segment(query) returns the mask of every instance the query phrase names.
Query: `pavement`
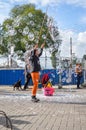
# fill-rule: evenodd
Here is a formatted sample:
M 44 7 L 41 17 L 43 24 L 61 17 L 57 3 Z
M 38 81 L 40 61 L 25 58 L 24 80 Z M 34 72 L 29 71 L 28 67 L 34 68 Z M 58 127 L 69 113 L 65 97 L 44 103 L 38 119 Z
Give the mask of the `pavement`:
M 15 90 L 14 92 L 12 86 L 0 86 L 0 130 L 86 130 L 86 88 L 78 89 L 77 90 L 75 84 L 74 86 L 68 85 L 70 86 L 63 86 L 62 89 L 58 89 L 57 85 L 56 87 L 55 85 L 55 92 L 53 96 L 44 96 L 43 91 L 42 89 L 39 89 L 37 93 L 37 96 L 40 100 L 40 102 L 36 103 L 31 102 L 31 89 L 27 89 L 26 91 L 21 91 Z M 10 119 L 12 126 L 12 128 L 7 128 L 6 127 L 5 113 L 4 116 L 1 111 L 4 111 L 9 119 Z M 10 127 L 10 122 L 8 122 L 9 127 Z

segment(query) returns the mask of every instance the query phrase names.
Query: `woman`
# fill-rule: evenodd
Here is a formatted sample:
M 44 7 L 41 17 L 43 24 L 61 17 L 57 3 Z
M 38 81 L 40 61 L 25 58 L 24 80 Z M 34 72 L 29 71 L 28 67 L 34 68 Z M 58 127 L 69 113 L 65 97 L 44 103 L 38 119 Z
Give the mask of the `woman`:
M 39 53 L 38 46 L 37 45 L 35 46 L 31 53 L 30 61 L 31 69 L 31 75 L 33 83 L 32 94 L 32 100 L 33 102 L 37 102 L 40 100 L 36 98 L 36 96 L 38 85 L 39 80 L 40 76 L 39 72 L 41 69 L 39 58 L 42 54 L 43 50 L 45 44 L 43 44 L 42 43 L 41 48 Z
M 80 89 L 80 83 L 82 76 L 82 67 L 80 63 L 77 63 L 76 66 L 75 71 L 77 75 L 77 89 Z

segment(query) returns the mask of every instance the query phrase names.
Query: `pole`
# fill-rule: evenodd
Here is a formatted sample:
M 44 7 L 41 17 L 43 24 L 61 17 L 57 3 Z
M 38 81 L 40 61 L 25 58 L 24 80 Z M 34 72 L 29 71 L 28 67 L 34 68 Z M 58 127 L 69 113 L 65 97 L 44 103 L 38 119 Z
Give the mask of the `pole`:
M 70 36 L 70 62 L 69 73 L 68 71 L 69 75 L 69 81 L 71 85 L 72 81 L 72 38 Z M 71 92 L 71 87 L 70 90 Z
M 72 69 L 72 38 L 70 36 L 70 63 Z
M 46 11 L 46 12 L 43 19 L 41 28 L 39 33 L 38 44 L 39 44 L 40 39 L 42 32 L 44 23 L 46 19 L 47 15 L 48 7 L 50 6 L 47 6 Z
M 45 70 L 47 66 L 47 60 L 46 49 L 45 50 Z

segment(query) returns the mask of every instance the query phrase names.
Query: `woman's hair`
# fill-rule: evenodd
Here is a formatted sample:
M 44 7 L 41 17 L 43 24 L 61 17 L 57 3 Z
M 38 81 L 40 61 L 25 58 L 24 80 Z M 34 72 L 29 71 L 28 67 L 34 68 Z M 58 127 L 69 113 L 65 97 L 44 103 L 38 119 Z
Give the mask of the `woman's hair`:
M 79 66 L 83 65 L 80 63 L 76 63 L 76 65 L 81 65 Z
M 38 52 L 38 49 L 34 49 L 34 53 L 35 55 L 37 50 Z

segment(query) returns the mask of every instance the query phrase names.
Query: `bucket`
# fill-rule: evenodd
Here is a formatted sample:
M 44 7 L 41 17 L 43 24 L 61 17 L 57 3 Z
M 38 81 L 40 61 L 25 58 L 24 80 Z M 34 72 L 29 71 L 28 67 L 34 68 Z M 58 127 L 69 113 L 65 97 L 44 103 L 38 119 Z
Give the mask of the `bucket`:
M 44 90 L 44 95 L 47 96 L 53 96 L 53 94 L 55 91 L 55 89 L 51 87 L 48 87 L 44 88 L 43 92 Z

